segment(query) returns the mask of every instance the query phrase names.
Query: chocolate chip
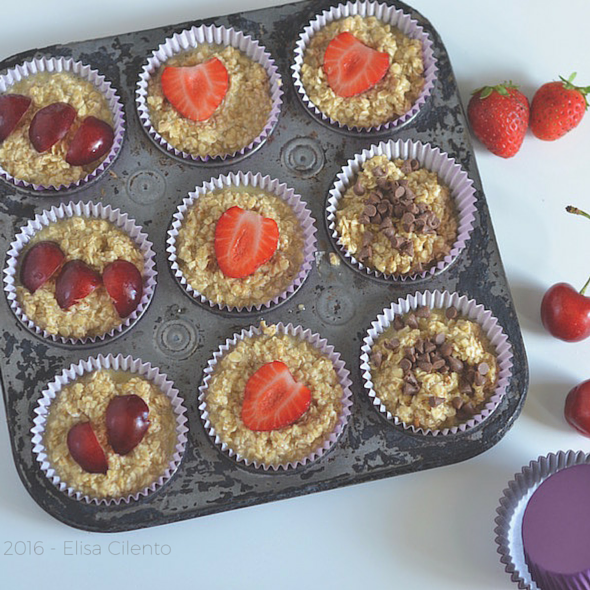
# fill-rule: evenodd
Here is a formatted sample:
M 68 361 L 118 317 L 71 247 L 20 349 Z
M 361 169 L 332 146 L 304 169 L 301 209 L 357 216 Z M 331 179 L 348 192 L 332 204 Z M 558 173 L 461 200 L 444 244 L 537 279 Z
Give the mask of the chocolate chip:
M 424 350 L 426 351 L 424 352 L 430 353 L 436 350 L 436 345 L 432 340 L 428 340 L 425 344 Z
M 393 339 L 387 340 L 384 343 L 385 348 L 386 348 L 393 351 L 397 350 L 400 346 L 400 340 L 396 338 L 391 338 Z
M 389 203 L 382 201 L 377 206 L 377 211 L 382 215 L 388 211 L 391 206 Z
M 450 369 L 455 372 L 460 373 L 463 369 L 463 364 L 461 360 L 451 355 L 447 359 Z
M 437 229 L 440 226 L 441 222 L 439 218 L 433 213 L 428 217 L 427 222 L 428 226 L 433 229 Z
M 365 192 L 365 188 L 363 184 L 359 178 L 355 184 L 353 188 L 354 195 L 361 196 L 366 193 Z
M 445 398 L 434 396 L 430 396 L 428 399 L 429 405 L 432 407 L 436 407 L 441 404 L 445 401 Z
M 418 317 L 422 318 L 426 318 L 430 317 L 431 309 L 427 306 L 419 306 L 415 311 L 415 315 Z
M 406 188 L 402 185 L 398 185 L 394 192 L 394 196 L 399 199 L 400 198 L 404 196 L 406 192 Z
M 403 388 L 403 393 L 406 395 L 414 395 L 420 391 L 420 387 L 416 385 L 414 385 L 408 382 L 405 382 Z
M 411 360 L 407 358 L 403 358 L 400 362 L 399 364 L 401 369 L 405 372 L 409 371 L 412 367 L 412 362 Z
M 412 313 L 407 316 L 406 321 L 406 325 L 410 327 L 412 329 L 417 329 L 419 326 L 416 316 Z
M 399 205 L 394 205 L 393 211 L 394 215 L 396 218 L 400 218 L 404 215 L 405 211 L 405 209 L 402 205 L 398 204 Z
M 414 254 L 414 248 L 413 241 L 411 240 L 406 239 L 400 244 L 399 249 L 400 253 L 410 255 L 408 256 L 413 256 Z
M 367 246 L 362 247 L 358 254 L 357 253 L 357 258 L 360 262 L 368 258 L 372 258 L 372 247 L 369 245 L 365 245 Z
M 457 396 L 453 398 L 451 402 L 454 408 L 458 410 L 463 406 L 463 401 L 461 397 Z
M 470 384 L 465 382 L 459 386 L 459 389 L 460 393 L 470 396 L 473 395 L 473 390 Z
M 445 342 L 440 346 L 439 351 L 442 356 L 447 357 L 451 355 L 453 351 L 453 345 L 449 342 Z
M 373 204 L 368 203 L 365 207 L 363 214 L 369 216 L 367 217 L 372 218 L 377 212 L 377 210 L 374 204 Z
M 382 221 L 382 216 L 380 213 L 376 213 L 371 219 L 371 222 L 376 224 L 380 224 Z
M 386 217 L 382 222 L 380 225 L 380 229 L 382 230 L 393 227 L 393 220 L 390 218 L 392 217 Z
M 420 338 L 415 342 L 415 347 L 416 351 L 422 355 L 424 352 L 424 340 Z
M 368 245 L 372 243 L 374 238 L 374 234 L 370 231 L 368 230 L 363 233 L 362 240 L 362 247 L 368 246 Z
M 448 308 L 447 307 L 445 314 L 447 318 L 451 320 L 456 318 L 458 316 L 458 312 L 456 308 L 452 306 Z
M 409 371 L 404 377 L 404 381 L 412 384 L 417 386 L 419 383 L 416 377 L 412 371 Z
M 434 341 L 436 345 L 440 346 L 444 343 L 446 339 L 446 335 L 443 333 L 437 333 L 434 338 Z
M 405 327 L 405 323 L 402 317 L 398 315 L 394 317 L 393 321 L 393 325 L 396 330 L 400 330 L 404 328 Z
M 418 170 L 420 168 L 420 164 L 418 160 L 416 159 L 412 159 L 410 162 L 411 170 L 414 171 Z
M 389 180 L 385 177 L 381 177 L 376 180 L 378 186 L 382 189 L 388 190 L 390 188 L 391 184 L 390 180 Z
M 417 365 L 420 369 L 427 373 L 429 373 L 432 369 L 432 363 L 431 363 L 427 361 L 419 361 Z
M 480 374 L 479 372 L 476 372 L 474 376 L 473 383 L 477 386 L 481 386 L 485 384 L 486 380 L 485 376 Z
M 409 174 L 412 170 L 411 161 L 409 160 L 405 160 L 401 166 L 401 172 L 404 174 Z
M 404 357 L 409 359 L 413 362 L 415 359 L 415 348 L 411 346 L 409 347 L 405 347 L 404 350 Z
M 392 227 L 386 227 L 382 232 L 384 236 L 391 240 L 391 239 L 395 237 L 395 229 Z M 397 247 L 392 244 L 393 248 Z
M 476 409 L 473 403 L 471 402 L 467 402 L 461 407 L 462 412 L 468 415 L 473 415 L 476 413 Z
M 366 225 L 370 224 L 370 219 L 364 212 L 359 218 L 359 223 Z
M 372 353 L 371 358 L 372 363 L 378 368 L 382 365 L 383 356 L 381 352 L 377 350 Z
M 489 371 L 489 366 L 486 362 L 482 362 L 478 365 L 477 370 L 480 375 L 486 375 Z
M 432 369 L 433 371 L 437 371 L 441 369 L 445 366 L 445 362 L 446 363 L 444 359 L 438 359 L 433 361 L 432 365 Z
M 381 177 L 385 175 L 386 174 L 386 170 L 381 166 L 375 166 L 372 171 L 375 177 Z

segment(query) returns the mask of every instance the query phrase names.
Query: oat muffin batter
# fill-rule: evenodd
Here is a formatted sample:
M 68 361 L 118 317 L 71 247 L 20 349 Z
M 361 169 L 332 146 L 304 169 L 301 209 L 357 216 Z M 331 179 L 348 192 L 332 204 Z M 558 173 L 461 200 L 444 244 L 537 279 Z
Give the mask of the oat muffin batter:
M 411 39 L 392 26 L 373 17 L 362 17 L 357 15 L 335 21 L 320 29 L 311 39 L 305 52 L 301 69 L 301 80 L 306 93 L 311 102 L 324 114 L 341 124 L 366 128 L 383 124 L 396 119 L 408 111 L 416 101 L 424 85 L 424 65 L 420 40 Z M 359 41 L 377 51 L 387 53 L 390 58 L 390 67 L 384 78 L 370 89 L 358 95 L 346 98 L 337 95 L 329 86 L 323 67 L 324 54 L 328 45 L 333 38 L 345 31 L 352 33 Z
M 54 187 L 74 183 L 84 178 L 98 167 L 108 154 L 85 166 L 72 166 L 66 162 L 65 156 L 70 142 L 85 117 L 93 116 L 104 121 L 113 127 L 113 117 L 106 98 L 91 82 L 69 72 L 52 73 L 43 72 L 26 77 L 9 88 L 9 94 L 20 94 L 30 97 L 33 102 L 13 133 L 0 144 L 0 166 L 14 178 L 36 184 Z M 77 117 L 63 140 L 59 141 L 47 151 L 42 153 L 37 152 L 29 140 L 29 126 L 36 112 L 42 108 L 57 102 L 66 102 L 76 109 Z
M 50 464 L 62 481 L 76 490 L 93 498 L 117 498 L 141 491 L 163 475 L 173 455 L 176 443 L 176 422 L 170 399 L 151 382 L 128 373 L 108 370 L 97 370 L 80 378 L 64 387 L 50 406 L 43 440 Z M 107 442 L 105 414 L 110 400 L 115 396 L 132 394 L 141 397 L 148 406 L 150 425 L 140 443 L 128 455 L 117 455 Z M 107 475 L 85 472 L 71 456 L 67 444 L 68 431 L 76 424 L 89 421 L 108 459 Z
M 480 411 L 493 392 L 497 381 L 498 367 L 493 347 L 477 323 L 460 316 L 455 308 L 429 310 L 426 306 L 402 316 L 396 316 L 391 326 L 380 336 L 373 346 L 370 357 L 371 374 L 376 394 L 388 411 L 407 425 L 431 430 L 449 428 L 465 421 Z
M 454 204 L 448 187 L 440 184 L 436 173 L 421 168 L 416 160 L 388 160 L 386 156 L 380 155 L 367 160 L 358 174 L 338 203 L 336 214 L 336 227 L 341 242 L 348 252 L 368 268 L 392 275 L 403 275 L 425 271 L 448 255 L 457 237 L 457 217 Z
M 191 287 L 214 303 L 222 305 L 240 307 L 265 303 L 281 293 L 293 282 L 303 263 L 304 241 L 302 229 L 292 208 L 279 197 L 260 190 L 246 187 L 235 187 L 208 193 L 199 197 L 185 216 L 176 241 L 178 264 L 184 276 Z M 275 220 L 279 229 L 279 240 L 277 249 L 271 259 L 258 268 L 253 274 L 244 278 L 231 278 L 224 275 L 218 266 L 214 245 L 215 227 L 222 214 L 234 205 Z
M 202 44 L 194 49 L 172 57 L 168 60 L 153 74 L 148 83 L 147 98 L 151 122 L 156 131 L 171 145 L 177 149 L 192 155 L 202 157 L 213 157 L 236 153 L 248 145 L 263 131 L 271 111 L 272 106 L 269 77 L 263 66 L 248 57 L 237 48 Z M 229 87 L 222 103 L 206 121 L 195 121 L 185 118 L 168 102 L 163 93 L 160 81 L 162 73 L 167 66 L 193 66 L 204 62 L 213 57 L 220 59 L 229 74 Z
M 301 460 L 319 448 L 336 427 L 341 412 L 343 391 L 331 360 L 308 342 L 291 335 L 279 333 L 275 326 L 263 326 L 263 334 L 242 340 L 220 359 L 212 375 L 205 398 L 210 421 L 220 439 L 244 458 L 270 466 Z M 262 365 L 277 360 L 284 362 L 295 379 L 311 390 L 311 405 L 301 418 L 291 425 L 279 430 L 260 432 L 249 430 L 242 422 L 240 417 L 245 388 L 248 380 Z

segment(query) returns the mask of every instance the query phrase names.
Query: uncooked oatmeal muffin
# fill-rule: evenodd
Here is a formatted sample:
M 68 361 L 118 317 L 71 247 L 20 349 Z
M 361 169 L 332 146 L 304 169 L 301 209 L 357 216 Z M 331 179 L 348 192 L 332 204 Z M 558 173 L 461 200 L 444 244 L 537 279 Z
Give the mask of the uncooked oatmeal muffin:
M 338 202 L 336 214 L 336 227 L 340 241 L 347 251 L 368 268 L 390 275 L 404 275 L 425 271 L 448 255 L 457 237 L 457 218 L 456 209 L 448 187 L 440 183 L 437 174 L 421 167 L 416 159 L 390 161 L 385 155 L 377 155 L 364 162 L 358 175 Z
M 152 126 L 173 147 L 188 154 L 205 158 L 235 153 L 247 146 L 261 134 L 267 122 L 272 106 L 269 77 L 264 67 L 251 59 L 238 49 L 231 46 L 224 46 L 201 44 L 196 48 L 176 55 L 167 60 L 149 79 L 147 90 L 147 101 Z M 227 72 L 229 84 L 222 102 L 207 119 L 198 121 L 185 117 L 167 100 L 164 94 L 161 81 L 165 68 L 170 66 L 183 67 L 192 66 L 206 62 L 214 57 L 222 62 Z
M 152 382 L 125 372 L 101 369 L 85 375 L 63 387 L 50 406 L 43 441 L 49 462 L 61 480 L 70 487 L 93 498 L 118 498 L 141 491 L 150 485 L 164 474 L 174 453 L 177 438 L 175 415 L 169 398 Z M 140 441 L 132 450 L 125 454 L 116 453 L 108 442 L 106 416 L 109 403 L 118 396 L 139 396 L 149 409 L 149 425 Z M 68 435 L 74 426 L 89 423 L 105 455 L 108 466 L 106 473 L 91 473 L 84 469 L 72 456 L 68 442 Z
M 314 34 L 306 48 L 301 69 L 301 81 L 308 98 L 324 114 L 340 124 L 365 128 L 377 126 L 396 119 L 408 111 L 416 101 L 425 83 L 422 47 L 420 40 L 410 38 L 394 27 L 374 17 L 363 17 L 356 15 L 331 22 Z M 324 67 L 324 57 L 328 46 L 333 39 L 343 32 L 350 32 L 358 41 L 376 51 L 387 54 L 389 58 L 389 66 L 383 78 L 367 90 L 353 96 L 340 96 L 330 87 Z
M 329 357 L 306 340 L 278 331 L 276 327 L 262 324 L 262 334 L 239 340 L 236 345 L 221 357 L 214 368 L 206 393 L 205 402 L 211 424 L 217 436 L 233 451 L 248 461 L 268 466 L 277 466 L 301 460 L 318 450 L 335 430 L 343 410 L 343 389 L 333 364 Z M 285 364 L 297 384 L 311 391 L 311 400 L 307 409 L 299 419 L 284 428 L 267 431 L 255 431 L 246 426 L 241 418 L 247 383 L 262 366 L 277 361 Z
M 391 326 L 381 334 L 372 347 L 370 358 L 371 377 L 376 395 L 389 412 L 406 424 L 418 428 L 435 430 L 449 428 L 466 421 L 481 410 L 494 391 L 498 377 L 498 365 L 494 349 L 478 323 L 462 317 L 454 307 L 433 310 L 424 306 L 402 316 L 395 316 Z
M 193 288 L 213 303 L 230 307 L 242 307 L 266 303 L 286 290 L 300 271 L 304 258 L 304 235 L 298 219 L 290 205 L 278 196 L 257 188 L 241 186 L 212 191 L 200 196 L 185 215 L 176 240 L 176 246 L 178 265 L 186 280 Z M 278 245 L 272 257 L 249 275 L 242 278 L 227 276 L 222 272 L 216 256 L 215 243 L 216 226 L 222 215 L 232 207 L 239 207 L 275 221 L 278 227 Z
M 61 308 L 56 298 L 56 281 L 59 276 L 57 272 L 33 292 L 18 283 L 16 287 L 17 299 L 26 316 L 40 328 L 51 334 L 77 339 L 104 335 L 123 323 L 125 318 L 120 316 L 105 287 L 101 284 L 86 296 L 66 309 Z M 110 263 L 121 260 L 131 263 L 143 276 L 144 266 L 144 256 L 132 238 L 126 233 L 107 220 L 77 216 L 58 221 L 47 226 L 36 233 L 19 256 L 19 264 L 21 268 L 26 255 L 35 245 L 45 241 L 57 244 L 65 256 L 64 262 L 80 260 L 100 275 Z
M 110 126 L 112 134 L 113 116 L 106 98 L 93 83 L 75 74 L 66 71 L 57 73 L 42 72 L 27 76 L 10 87 L 8 94 L 25 96 L 33 100 L 15 129 L 0 145 L 0 167 L 16 179 L 48 187 L 55 187 L 72 184 L 85 178 L 99 166 L 107 156 L 108 152 L 92 162 L 82 165 L 71 165 L 66 160 L 68 149 L 79 128 L 88 117 L 94 117 Z M 65 136 L 45 151 L 38 152 L 29 138 L 29 129 L 35 115 L 43 108 L 56 103 L 66 103 L 75 109 L 75 118 Z

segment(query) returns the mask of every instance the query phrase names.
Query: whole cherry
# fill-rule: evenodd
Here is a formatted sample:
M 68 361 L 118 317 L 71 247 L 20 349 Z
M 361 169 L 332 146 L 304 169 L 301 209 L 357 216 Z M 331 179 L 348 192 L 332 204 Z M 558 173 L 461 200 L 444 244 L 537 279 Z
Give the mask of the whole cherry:
M 564 414 L 567 421 L 571 426 L 583 434 L 590 437 L 590 379 L 581 383 L 575 387 L 569 392 L 565 403 Z

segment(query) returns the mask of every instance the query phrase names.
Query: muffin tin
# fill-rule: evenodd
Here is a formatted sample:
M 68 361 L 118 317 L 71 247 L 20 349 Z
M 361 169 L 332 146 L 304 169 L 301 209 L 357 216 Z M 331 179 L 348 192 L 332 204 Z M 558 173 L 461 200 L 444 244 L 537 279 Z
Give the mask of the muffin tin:
M 74 191 L 42 196 L 4 182 L 0 184 L 0 245 L 5 265 L 8 248 L 20 228 L 41 211 L 72 200 L 97 201 L 117 207 L 140 224 L 154 246 L 158 276 L 154 299 L 138 323 L 118 336 L 95 344 L 72 347 L 38 337 L 16 318 L 5 297 L 0 298 L 0 348 L 5 359 L 0 373 L 15 464 L 26 489 L 43 509 L 66 524 L 86 530 L 114 532 L 152 526 L 463 461 L 485 451 L 499 441 L 515 421 L 523 405 L 528 385 L 528 369 L 523 341 L 493 231 L 457 87 L 444 45 L 429 21 L 402 2 L 386 2 L 412 15 L 431 36 L 438 72 L 432 93 L 416 116 L 391 130 L 380 133 L 359 133 L 328 127 L 309 112 L 296 93 L 290 70 L 299 33 L 318 14 L 338 3 L 332 0 L 311 0 L 287 5 L 22 53 L 0 62 L 0 71 L 40 56 L 70 57 L 91 65 L 113 83 L 124 103 L 127 125 L 125 142 L 118 158 L 104 175 Z M 171 379 L 186 403 L 189 430 L 185 456 L 175 476 L 151 496 L 120 506 L 89 505 L 65 496 L 45 476 L 34 457 L 31 430 L 39 396 L 48 383 L 65 368 L 93 355 L 127 353 L 162 370 Z M 352 413 L 344 433 L 331 450 L 313 463 L 285 472 L 265 472 L 241 464 L 221 453 L 210 440 L 198 412 L 198 391 L 205 367 L 222 342 L 263 319 L 268 323 L 293 323 L 318 333 L 341 354 L 351 375 L 353 400 Z M 360 366 L 361 344 L 372 322 L 391 303 L 418 291 L 437 289 L 460 293 L 476 300 L 495 315 L 510 340 L 514 363 L 505 394 L 496 410 L 480 424 L 466 431 L 436 437 L 414 434 L 392 425 L 373 406 L 363 387 Z M 287 301 L 270 310 L 236 314 L 215 310 L 186 296 L 172 274 L 166 251 L 166 235 L 178 205 L 196 187 L 216 176 L 238 171 L 266 174 L 287 184 L 306 201 L 318 225 L 318 253 L 308 279 Z M 372 145 L 387 139 L 409 139 L 435 145 L 459 162 L 474 182 L 477 200 L 474 228 L 464 250 L 446 270 L 420 280 L 397 282 L 367 276 L 343 261 L 326 228 L 325 211 L 328 194 L 345 162 Z M 143 130 L 134 101 L 140 72 L 153 50 L 172 34 L 202 23 L 233 27 L 260 41 L 274 58 L 283 81 L 283 104 L 276 129 L 259 149 L 244 157 L 194 164 L 180 160 L 160 150 Z

